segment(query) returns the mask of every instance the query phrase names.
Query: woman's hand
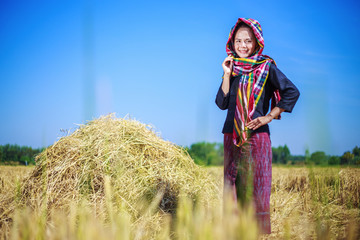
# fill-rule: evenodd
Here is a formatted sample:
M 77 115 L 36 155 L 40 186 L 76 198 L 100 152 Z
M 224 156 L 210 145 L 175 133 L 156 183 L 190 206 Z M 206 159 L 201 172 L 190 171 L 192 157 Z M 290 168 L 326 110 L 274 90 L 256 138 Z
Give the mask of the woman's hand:
M 271 122 L 273 118 L 271 116 L 267 115 L 265 116 L 259 117 L 251 121 L 247 124 L 248 129 L 256 130 L 257 129 L 262 126 Z
M 222 64 L 223 69 L 224 71 L 224 75 L 230 75 L 232 71 L 233 63 L 233 58 L 229 56 L 227 57 L 226 57 Z
M 227 95 L 230 89 L 230 78 L 232 70 L 233 64 L 233 60 L 230 56 L 226 57 L 222 64 L 222 65 L 224 72 L 223 80 L 222 85 L 222 90 L 224 94 L 224 96 Z
M 279 114 L 280 114 L 286 110 L 283 109 L 278 107 L 274 107 L 271 111 L 270 113 L 265 116 L 259 117 L 251 121 L 247 124 L 247 128 L 250 129 L 255 130 L 264 125 L 269 123 L 275 118 L 279 116 Z

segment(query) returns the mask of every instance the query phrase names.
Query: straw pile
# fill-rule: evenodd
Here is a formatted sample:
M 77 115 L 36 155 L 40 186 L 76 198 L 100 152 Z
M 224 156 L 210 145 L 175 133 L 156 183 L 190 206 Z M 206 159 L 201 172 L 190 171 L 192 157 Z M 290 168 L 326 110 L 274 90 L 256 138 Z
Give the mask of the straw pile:
M 37 156 L 35 170 L 24 180 L 21 192 L 21 202 L 35 209 L 43 208 L 45 203 L 47 209 L 67 209 L 69 202 L 79 202 L 85 198 L 94 207 L 100 211 L 105 201 L 105 178 L 110 179 L 111 187 L 111 198 L 126 208 L 134 219 L 140 217 L 141 211 L 141 205 L 145 206 L 144 201 L 150 203 L 162 191 L 162 196 L 159 206 L 159 211 L 173 213 L 176 208 L 179 194 L 183 194 L 198 202 L 207 206 L 216 203 L 215 199 L 220 197 L 218 188 L 205 170 L 195 164 L 188 154 L 181 148 L 167 141 L 162 140 L 153 130 L 151 126 L 143 124 L 135 120 L 117 118 L 112 114 L 94 120 L 82 125 L 70 135 L 61 138 L 55 143 Z

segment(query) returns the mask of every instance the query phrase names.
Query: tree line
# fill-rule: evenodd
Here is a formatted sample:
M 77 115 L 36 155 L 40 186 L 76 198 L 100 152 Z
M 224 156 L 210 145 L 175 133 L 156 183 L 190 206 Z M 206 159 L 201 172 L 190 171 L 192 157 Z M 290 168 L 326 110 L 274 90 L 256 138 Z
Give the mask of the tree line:
M 342 156 L 338 156 L 328 155 L 322 151 L 317 151 L 311 154 L 307 150 L 304 155 L 291 155 L 290 151 L 286 144 L 284 146 L 272 147 L 272 163 L 278 164 L 301 165 L 345 165 L 360 166 L 360 148 L 357 146 L 354 147 L 352 151 L 345 152 Z M 189 154 L 194 160 L 198 165 L 208 166 L 215 165 L 223 165 L 223 151 L 224 147 L 222 143 L 217 143 L 199 142 L 193 144 L 189 147 L 185 148 Z
M 272 156 L 273 154 L 272 162 L 276 164 L 305 165 L 345 165 L 360 166 L 360 148 L 356 146 L 350 151 L 346 151 L 342 156 L 336 156 L 328 155 L 322 151 L 317 151 L 311 154 L 307 149 L 304 155 L 291 155 L 289 148 L 285 144 L 284 146 L 272 147 Z M 206 166 L 212 166 L 223 165 L 224 151 L 223 143 L 198 142 L 193 144 L 189 147 L 184 147 L 196 164 Z M 41 152 L 44 148 L 33 148 L 24 146 L 5 144 L 7 145 L 0 145 L 0 165 L 35 165 L 35 156 Z
M 44 148 L 37 148 L 33 149 L 32 147 L 15 145 L 7 144 L 5 145 L 0 145 L 0 164 L 3 165 L 34 165 L 35 163 L 35 156 L 40 153 L 43 149 Z

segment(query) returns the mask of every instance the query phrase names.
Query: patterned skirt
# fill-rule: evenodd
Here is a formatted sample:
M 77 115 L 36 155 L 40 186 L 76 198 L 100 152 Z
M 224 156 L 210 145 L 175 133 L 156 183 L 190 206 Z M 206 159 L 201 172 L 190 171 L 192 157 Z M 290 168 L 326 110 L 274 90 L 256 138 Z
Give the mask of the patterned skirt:
M 272 154 L 270 137 L 268 133 L 264 132 L 260 133 L 254 133 L 245 145 L 240 148 L 235 146 L 233 142 L 231 133 L 224 133 L 224 191 L 231 193 L 233 200 L 243 205 L 252 202 L 255 207 L 257 220 L 262 233 L 271 233 L 270 212 L 270 195 L 271 191 L 272 163 Z

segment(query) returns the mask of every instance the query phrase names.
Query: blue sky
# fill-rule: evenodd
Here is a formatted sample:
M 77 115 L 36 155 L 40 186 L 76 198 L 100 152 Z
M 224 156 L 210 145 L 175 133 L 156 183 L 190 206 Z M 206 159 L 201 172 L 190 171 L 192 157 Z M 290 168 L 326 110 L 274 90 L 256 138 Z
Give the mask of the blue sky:
M 355 1 L 256 1 L 256 8 L 250 1 L 193 1 L 51 1 L 16 1 L 1 0 L 0 5 L 0 71 L 1 91 L 0 144 L 16 144 L 37 147 L 48 146 L 65 134 L 60 129 L 70 130 L 75 129 L 76 125 L 115 111 L 118 117 L 130 116 L 145 123 L 152 124 L 164 139 L 186 146 L 198 141 L 222 142 L 221 130 L 227 112 L 219 110 L 213 101 L 221 82 L 222 70 L 221 63 L 226 56 L 225 47 L 229 31 L 239 17 L 250 17 L 258 20 L 263 28 L 265 43 L 264 53 L 275 59 L 279 68 L 300 90 L 301 96 L 292 114 L 284 113 L 281 120 L 270 123 L 271 138 L 273 146 L 288 144 L 292 154 L 304 154 L 306 148 L 312 152 L 320 150 L 330 154 L 341 154 L 360 144 L 360 105 L 359 48 L 355 45 L 360 36 L 360 4 Z

